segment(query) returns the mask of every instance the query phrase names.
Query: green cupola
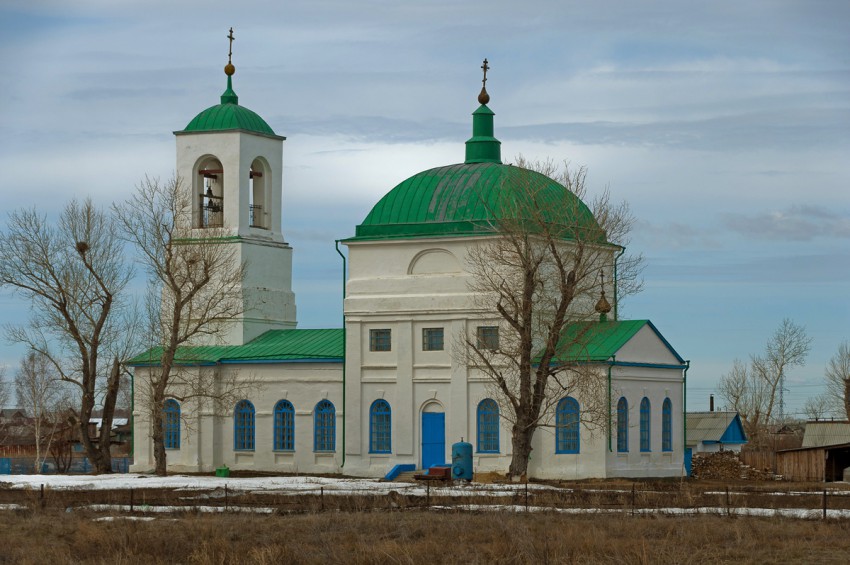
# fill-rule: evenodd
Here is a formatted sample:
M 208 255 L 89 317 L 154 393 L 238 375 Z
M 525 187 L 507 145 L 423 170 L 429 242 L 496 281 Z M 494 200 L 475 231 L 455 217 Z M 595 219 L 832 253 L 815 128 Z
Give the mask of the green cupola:
M 486 73 L 489 68 L 487 59 L 485 59 L 482 66 L 484 77 L 482 81 L 482 88 L 477 99 L 481 105 L 473 114 L 473 135 L 466 143 L 466 154 L 464 162 L 468 164 L 477 163 L 496 163 L 501 164 L 500 146 L 501 142 L 494 137 L 494 112 L 485 105 L 489 102 L 490 97 L 486 90 Z
M 466 157 L 464 162 L 430 169 L 413 175 L 396 186 L 377 202 L 365 219 L 356 228 L 355 236 L 345 241 L 358 241 L 478 236 L 493 234 L 501 219 L 510 217 L 518 207 L 527 206 L 530 193 L 534 196 L 542 221 L 554 226 L 562 226 L 565 240 L 580 232 L 589 240 L 606 245 L 606 238 L 589 208 L 565 186 L 538 172 L 502 163 L 500 153 L 500 141 L 493 136 L 493 112 L 486 106 L 490 98 L 483 85 L 477 101 L 481 104 L 473 114 L 473 136 L 466 143 Z M 486 58 L 482 69 L 486 72 L 489 67 Z
M 220 104 L 207 108 L 194 117 L 183 130 L 175 133 L 186 133 L 239 130 L 264 135 L 277 137 L 274 131 L 259 115 L 247 108 L 239 105 L 237 95 L 233 89 L 232 82 L 232 77 L 235 72 L 235 66 L 229 61 L 224 70 L 227 77 L 227 86 L 220 98 Z

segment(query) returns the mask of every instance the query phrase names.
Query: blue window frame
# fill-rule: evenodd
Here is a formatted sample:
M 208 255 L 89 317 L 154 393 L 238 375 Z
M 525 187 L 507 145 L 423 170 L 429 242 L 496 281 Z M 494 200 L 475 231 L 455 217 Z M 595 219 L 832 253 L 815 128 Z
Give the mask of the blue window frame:
M 477 411 L 477 450 L 481 453 L 499 453 L 499 447 L 500 441 L 499 432 L 500 428 L 498 404 L 492 399 L 484 399 L 478 404 Z
M 558 404 L 556 410 L 556 453 L 580 453 L 580 435 L 579 430 L 580 412 L 579 403 L 573 397 L 564 397 Z
M 628 402 L 625 397 L 621 397 L 618 402 L 617 407 L 617 451 L 621 453 L 627 453 L 629 450 L 628 431 L 629 425 Z
M 499 347 L 499 326 L 477 326 L 477 347 L 482 350 L 498 351 Z
M 370 351 L 391 351 L 391 329 L 371 329 L 369 333 L 370 339 Z
M 274 412 L 274 427 L 273 431 L 274 441 L 274 450 L 283 451 L 294 451 L 295 412 L 293 404 L 287 400 L 281 400 L 275 405 Z
M 672 403 L 669 398 L 665 398 L 662 407 L 662 451 L 667 452 L 672 451 Z
M 441 326 L 440 328 L 423 328 L 423 341 L 422 345 L 423 351 L 440 351 L 444 349 L 444 330 Z
M 391 453 L 391 409 L 389 403 L 381 398 L 373 402 L 370 409 L 370 453 Z
M 333 404 L 327 400 L 322 400 L 316 406 L 314 410 L 314 451 L 335 451 L 335 409 Z
M 641 400 L 640 409 L 640 452 L 651 452 L 650 433 L 650 424 L 651 408 L 649 399 L 645 397 Z
M 255 410 L 253 404 L 247 400 L 242 400 L 235 406 L 234 417 L 234 450 L 249 451 L 255 449 Z
M 168 399 L 164 402 L 163 413 L 163 421 L 164 443 L 165 449 L 180 449 L 180 405 L 175 399 Z

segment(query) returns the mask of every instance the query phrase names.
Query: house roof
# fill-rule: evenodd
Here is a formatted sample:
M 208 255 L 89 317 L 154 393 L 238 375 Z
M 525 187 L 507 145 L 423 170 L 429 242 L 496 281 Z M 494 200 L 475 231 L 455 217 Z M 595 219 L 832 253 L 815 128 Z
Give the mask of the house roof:
M 237 346 L 205 346 L 183 347 L 178 351 L 176 362 L 182 365 L 208 365 L 222 363 L 318 361 L 338 362 L 343 360 L 344 338 L 344 329 L 292 329 L 268 331 L 246 344 Z M 155 347 L 129 360 L 128 364 L 132 366 L 154 366 L 159 364 L 162 352 L 162 347 Z
M 850 443 L 850 422 L 846 421 L 811 421 L 806 424 L 802 447 L 804 448 L 829 446 Z
M 570 324 L 564 329 L 558 348 L 560 352 L 559 360 L 563 362 L 605 362 L 615 357 L 618 351 L 644 327 L 649 327 L 681 364 L 686 363 L 672 347 L 649 320 L 618 320 L 620 321 L 579 322 Z
M 690 412 L 686 413 L 687 445 L 694 445 L 701 442 L 716 443 L 746 443 L 746 438 L 740 418 L 737 412 L 732 411 L 716 412 Z

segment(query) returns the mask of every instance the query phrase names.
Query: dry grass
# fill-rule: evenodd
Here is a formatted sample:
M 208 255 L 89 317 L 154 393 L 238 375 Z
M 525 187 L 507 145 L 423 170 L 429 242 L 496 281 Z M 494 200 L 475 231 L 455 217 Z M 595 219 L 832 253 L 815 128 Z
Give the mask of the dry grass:
M 0 539 L 6 540 L 0 549 L 0 563 L 42 564 L 82 563 L 86 564 L 189 563 L 205 564 L 268 563 L 536 563 L 847 563 L 850 559 L 850 522 L 708 517 L 695 518 L 608 516 L 566 516 L 554 514 L 395 512 L 324 513 L 288 516 L 226 515 L 186 515 L 143 522 L 120 519 L 110 522 L 96 522 L 91 514 L 50 510 L 40 512 L 0 513 Z

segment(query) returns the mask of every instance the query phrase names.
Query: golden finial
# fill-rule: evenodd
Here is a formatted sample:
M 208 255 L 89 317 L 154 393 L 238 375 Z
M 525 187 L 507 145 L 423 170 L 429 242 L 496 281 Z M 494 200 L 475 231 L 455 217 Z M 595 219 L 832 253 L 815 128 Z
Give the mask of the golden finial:
M 231 27 L 228 34 L 229 44 L 228 62 L 224 69 L 226 75 L 231 76 L 235 73 L 235 67 L 232 63 L 232 45 L 235 38 L 233 34 L 233 28 Z
M 488 64 L 488 60 L 485 58 L 481 67 L 483 71 L 482 89 L 478 96 L 478 100 L 480 104 L 485 105 L 490 101 L 490 97 L 486 90 L 486 82 L 487 78 L 486 76 L 487 72 L 490 68 Z

